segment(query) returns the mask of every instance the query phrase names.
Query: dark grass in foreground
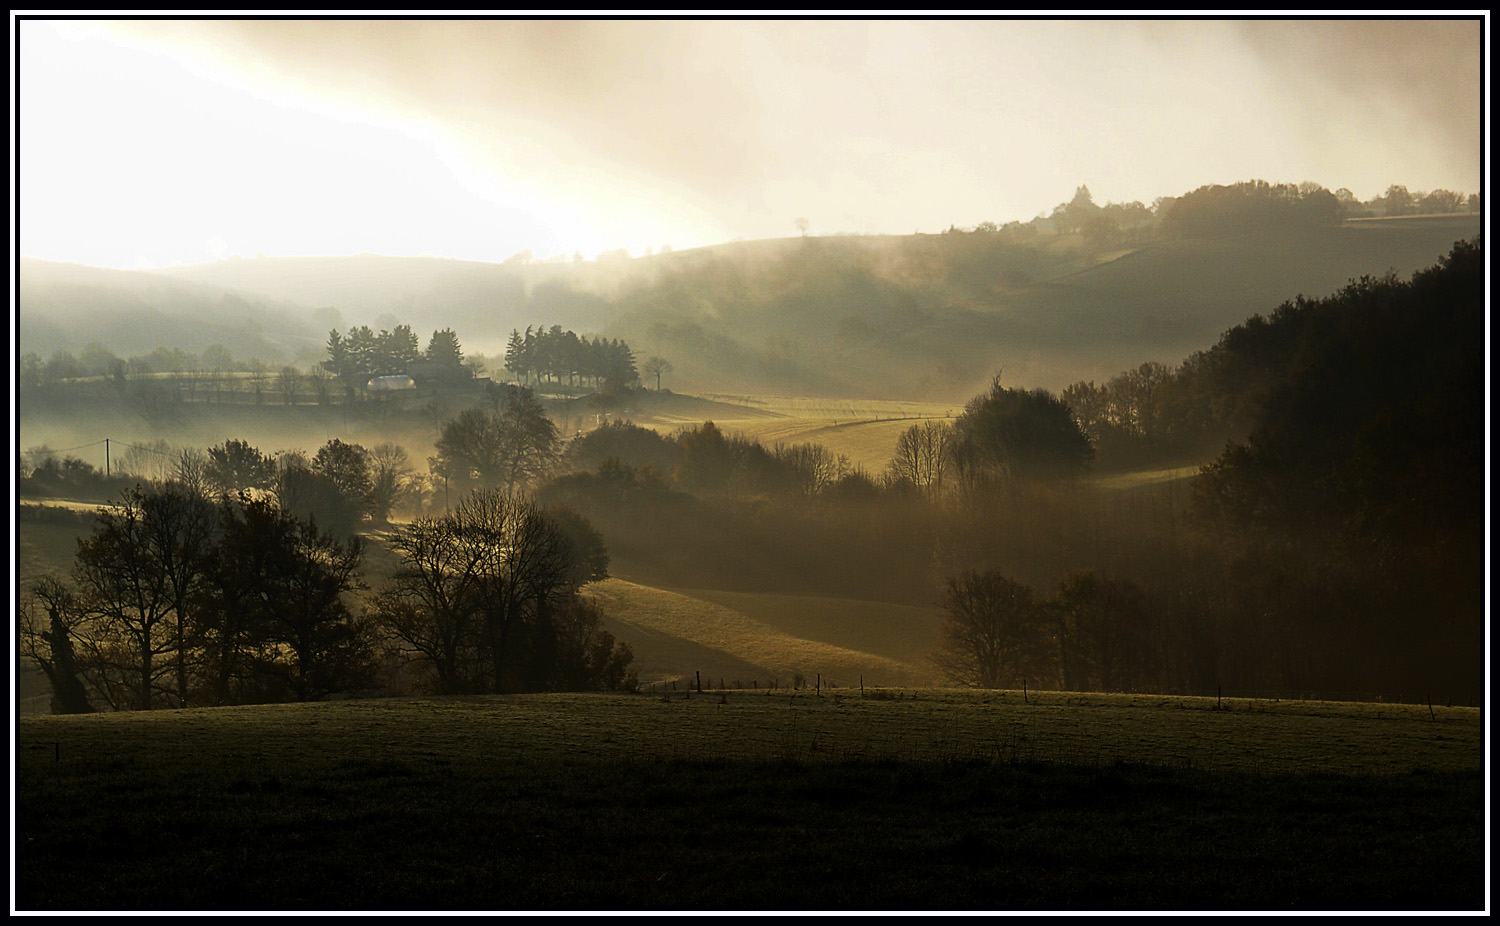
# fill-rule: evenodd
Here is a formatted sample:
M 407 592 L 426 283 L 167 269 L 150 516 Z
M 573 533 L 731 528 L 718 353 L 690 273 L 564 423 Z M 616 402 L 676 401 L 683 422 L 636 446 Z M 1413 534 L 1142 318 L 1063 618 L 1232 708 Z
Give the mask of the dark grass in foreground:
M 710 693 L 688 697 L 540 697 L 355 703 L 26 720 L 18 742 L 16 904 L 18 910 L 261 909 L 979 910 L 1074 909 L 1480 909 L 1484 908 L 1482 738 L 1477 712 L 1288 706 L 1256 713 L 1196 709 L 1184 699 L 1063 698 L 1036 705 L 962 695 L 887 701 Z M 1279 729 L 1286 757 L 1330 755 L 1327 773 L 1246 746 L 1234 753 L 1235 730 L 1265 739 Z M 1336 760 L 1347 747 L 1382 757 L 1362 771 Z M 1068 722 L 1100 749 L 1048 738 Z

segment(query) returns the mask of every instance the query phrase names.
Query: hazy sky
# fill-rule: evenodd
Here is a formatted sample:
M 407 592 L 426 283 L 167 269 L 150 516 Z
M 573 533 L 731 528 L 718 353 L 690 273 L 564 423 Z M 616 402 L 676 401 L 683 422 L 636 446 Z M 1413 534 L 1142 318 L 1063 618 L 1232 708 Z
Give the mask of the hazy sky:
M 1461 21 L 1004 20 L 676 21 L 83 21 L 13 20 L 19 51 L 17 175 L 22 255 L 118 267 L 158 266 L 242 255 L 424 254 L 495 262 L 528 248 L 538 257 L 626 248 L 632 253 L 795 234 L 801 217 L 813 233 L 908 233 L 1035 218 L 1088 185 L 1097 202 L 1150 201 L 1213 183 L 1315 181 L 1369 199 L 1397 182 L 1413 190 L 1480 191 L 1484 20 Z

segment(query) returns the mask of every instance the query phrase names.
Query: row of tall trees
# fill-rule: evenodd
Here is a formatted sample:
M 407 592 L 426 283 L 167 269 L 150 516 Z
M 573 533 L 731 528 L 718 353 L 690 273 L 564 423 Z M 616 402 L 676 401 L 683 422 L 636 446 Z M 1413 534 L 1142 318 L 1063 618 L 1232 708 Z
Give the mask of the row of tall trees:
M 76 354 L 66 350 L 56 350 L 45 359 L 30 350 L 20 356 L 17 368 L 17 384 L 24 390 L 40 388 L 77 378 L 102 377 L 119 381 L 154 374 L 189 374 L 267 373 L 269 366 L 256 358 L 236 358 L 231 351 L 221 345 L 212 345 L 195 354 L 176 347 L 159 347 L 147 354 L 123 358 L 101 343 L 91 342 Z
M 377 665 L 370 635 L 347 605 L 346 595 L 358 588 L 363 542 L 357 537 L 341 539 L 281 509 L 273 499 L 226 495 L 216 504 L 182 486 L 131 489 L 114 505 L 99 512 L 93 532 L 80 540 L 70 584 L 57 577 L 40 581 L 19 603 L 21 649 L 52 677 L 59 710 L 75 712 L 98 706 L 127 710 L 284 700 L 312 700 L 372 685 Z
M 464 357 L 457 336 L 451 329 L 434 330 L 425 351 L 421 351 L 418 337 L 408 325 L 397 325 L 392 329 L 376 332 L 367 326 L 352 326 L 345 335 L 335 330 L 330 331 L 327 343 L 328 358 L 321 365 L 350 386 L 362 386 L 370 377 L 409 373 L 416 364 L 422 363 L 431 366 L 434 376 L 456 378 L 465 376 Z
M 1419 214 L 1426 215 L 1468 212 L 1479 213 L 1482 201 L 1478 193 L 1468 195 L 1440 188 L 1428 192 L 1412 191 L 1403 185 L 1390 185 L 1383 194 L 1370 202 L 1368 211 L 1378 214 L 1394 216 Z
M 1265 315 L 1256 315 L 1226 331 L 1212 347 L 1192 354 L 1175 367 L 1150 361 L 1101 383 L 1077 381 L 1060 394 L 1095 450 L 1097 467 L 1102 470 L 1121 470 L 1153 465 L 1167 466 L 1216 454 L 1228 442 L 1243 442 L 1270 411 L 1274 396 L 1318 341 L 1328 336 L 1317 319 L 1335 314 L 1334 304 L 1387 298 L 1393 306 L 1410 300 L 1409 284 L 1391 276 L 1358 280 L 1343 292 L 1326 299 L 1297 298 Z M 1460 243 L 1440 266 L 1465 262 L 1476 245 Z M 1370 327 L 1391 322 L 1372 312 L 1360 322 Z M 1374 334 L 1350 334 L 1367 344 Z
M 1208 185 L 1178 196 L 1160 196 L 1149 206 L 1140 202 L 1097 204 L 1087 185 L 1078 186 L 1073 197 L 1032 222 L 980 223 L 971 229 L 950 228 L 947 232 L 1006 237 L 1019 242 L 1036 237 L 1043 223 L 1056 233 L 1081 233 L 1102 241 L 1128 243 L 1164 234 L 1234 234 L 1271 228 L 1334 224 L 1348 218 L 1481 212 L 1482 200 L 1479 194 L 1467 194 L 1439 188 L 1428 192 L 1409 190 L 1405 185 L 1391 185 L 1382 194 L 1363 202 L 1348 188 L 1329 190 L 1317 182 L 1273 183 L 1257 179 L 1222 185 Z
M 156 475 L 209 497 L 246 492 L 271 494 L 284 509 L 316 520 L 326 528 L 341 534 L 353 534 L 366 518 L 382 525 L 394 511 L 413 498 L 419 489 L 417 472 L 404 448 L 388 441 L 371 449 L 333 437 L 310 457 L 299 451 L 283 451 L 270 455 L 242 440 L 232 439 L 202 451 L 191 448 L 164 451 L 165 459 L 154 460 Z
M 525 383 L 535 385 L 545 382 L 573 386 L 587 384 L 596 389 L 618 389 L 635 385 L 639 379 L 634 353 L 626 343 L 617 339 L 585 338 L 554 324 L 549 328 L 528 326 L 524 333 L 513 329 L 507 344 L 504 361 L 505 369 Z
M 1227 185 L 1207 185 L 1178 197 L 1163 216 L 1163 230 L 1170 235 L 1197 235 L 1216 236 L 1285 229 L 1300 226 L 1330 225 L 1339 223 L 1344 218 L 1344 207 L 1334 193 L 1320 186 L 1283 183 L 1273 184 L 1259 179 Z
M 392 531 L 384 540 L 400 561 L 394 575 L 359 609 L 366 540 L 321 529 L 315 515 L 301 515 L 275 495 L 244 491 L 219 494 L 217 502 L 178 482 L 132 489 L 98 514 L 92 533 L 80 540 L 70 580 L 52 576 L 31 585 L 18 602 L 21 653 L 41 666 L 53 684 L 55 712 L 74 713 L 102 708 L 125 710 L 321 699 L 333 694 L 377 689 L 391 658 L 414 669 L 424 688 L 441 693 L 635 688 L 632 650 L 601 628 L 601 610 L 578 593 L 585 584 L 607 576 L 609 556 L 602 537 L 583 516 L 563 506 L 542 508 L 525 493 L 483 490 L 465 496 L 448 516 L 417 519 Z

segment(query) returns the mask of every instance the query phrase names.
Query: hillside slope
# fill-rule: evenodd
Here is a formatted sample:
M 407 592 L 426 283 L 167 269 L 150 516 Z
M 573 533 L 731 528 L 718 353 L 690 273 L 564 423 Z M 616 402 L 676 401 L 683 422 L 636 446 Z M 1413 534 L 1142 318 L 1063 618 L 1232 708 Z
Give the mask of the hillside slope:
M 78 352 L 96 342 L 122 357 L 147 354 L 159 347 L 177 348 L 198 354 L 211 345 L 222 345 L 239 359 L 258 358 L 269 364 L 285 363 L 320 351 L 329 323 L 338 324 L 337 314 L 315 311 L 280 297 L 222 284 L 196 281 L 142 271 L 122 271 L 22 258 L 19 263 L 19 295 L 17 329 L 21 351 L 34 352 L 45 359 L 55 351 Z
M 916 685 L 936 682 L 924 658 L 937 646 L 939 621 L 936 610 L 892 604 L 812 597 L 661 589 L 613 578 L 589 586 L 585 592 L 606 610 L 605 627 L 633 648 L 643 683 L 650 685 L 702 676 L 704 685 L 730 684 L 789 687 L 797 677 L 839 687 Z
M 1183 238 L 1128 248 L 1075 235 L 1025 238 L 981 232 L 934 235 L 809 238 L 743 242 L 637 259 L 571 264 L 491 264 L 433 259 L 373 257 L 239 260 L 164 270 L 160 275 L 319 308 L 308 317 L 373 326 L 409 323 L 420 333 L 452 326 L 467 351 L 497 355 L 511 330 L 541 324 L 625 339 L 641 358 L 659 354 L 674 365 L 662 384 L 677 391 L 797 394 L 961 401 L 978 391 L 997 370 L 1018 385 L 1058 389 L 1080 379 L 1101 379 L 1150 359 L 1173 364 L 1246 318 L 1297 296 L 1328 294 L 1363 275 L 1411 274 L 1482 228 L 1478 214 L 1361 222 L 1228 238 Z

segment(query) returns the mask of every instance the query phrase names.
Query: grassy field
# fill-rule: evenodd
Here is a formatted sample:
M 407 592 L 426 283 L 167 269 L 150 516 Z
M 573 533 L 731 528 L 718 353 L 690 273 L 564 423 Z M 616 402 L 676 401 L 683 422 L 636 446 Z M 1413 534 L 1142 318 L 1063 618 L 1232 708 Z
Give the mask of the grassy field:
M 1478 910 L 1485 907 L 1483 725 L 1475 709 L 924 689 L 695 693 L 383 700 L 21 719 L 16 743 L 16 910 L 769 910 Z
M 607 629 L 632 645 L 643 684 L 662 685 L 700 673 L 705 680 L 737 687 L 791 685 L 798 676 L 815 685 L 820 675 L 827 683 L 852 688 L 862 682 L 883 686 L 931 683 L 935 677 L 923 661 L 938 645 L 939 616 L 935 609 L 844 599 L 697 590 L 666 590 L 614 579 L 590 585 L 586 592 L 605 608 Z
M 667 434 L 711 420 L 724 431 L 757 440 L 767 447 L 816 442 L 876 476 L 889 464 L 902 431 L 926 419 L 950 420 L 963 410 L 957 405 L 913 401 L 707 394 L 700 396 L 686 396 L 647 407 L 648 414 L 635 417 L 635 422 Z

